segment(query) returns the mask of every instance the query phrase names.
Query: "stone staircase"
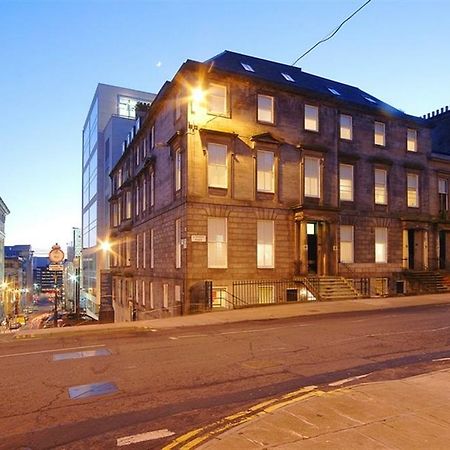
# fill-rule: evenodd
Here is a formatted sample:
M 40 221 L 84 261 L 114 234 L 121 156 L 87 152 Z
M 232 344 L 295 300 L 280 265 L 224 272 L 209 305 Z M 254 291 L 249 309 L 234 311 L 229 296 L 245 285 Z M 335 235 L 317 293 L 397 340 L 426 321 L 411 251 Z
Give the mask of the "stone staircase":
M 450 292 L 450 279 L 447 275 L 440 272 L 434 271 L 406 271 L 405 276 L 406 280 L 410 283 L 412 290 L 420 292 L 429 293 L 433 293 Z
M 303 279 L 306 286 L 318 300 L 340 300 L 361 298 L 361 294 L 355 289 L 353 287 L 350 282 L 343 277 L 335 276 L 309 276 Z

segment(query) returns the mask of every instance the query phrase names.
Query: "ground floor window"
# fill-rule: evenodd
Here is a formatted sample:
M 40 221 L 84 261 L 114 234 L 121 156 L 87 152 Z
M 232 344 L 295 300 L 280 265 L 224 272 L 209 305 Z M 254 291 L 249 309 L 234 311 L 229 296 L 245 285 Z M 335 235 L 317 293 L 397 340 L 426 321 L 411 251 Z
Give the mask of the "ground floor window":
M 375 295 L 378 296 L 384 296 L 388 295 L 389 291 L 389 279 L 387 278 L 374 278 L 373 281 L 373 290 Z
M 164 309 L 168 309 L 169 307 L 169 302 L 168 293 L 169 289 L 168 288 L 168 284 L 163 284 L 163 307 Z
M 274 287 L 272 286 L 258 286 L 258 303 L 263 304 L 274 303 Z
M 226 307 L 227 299 L 227 292 L 226 287 L 214 287 L 212 290 L 212 304 L 213 308 L 222 308 Z

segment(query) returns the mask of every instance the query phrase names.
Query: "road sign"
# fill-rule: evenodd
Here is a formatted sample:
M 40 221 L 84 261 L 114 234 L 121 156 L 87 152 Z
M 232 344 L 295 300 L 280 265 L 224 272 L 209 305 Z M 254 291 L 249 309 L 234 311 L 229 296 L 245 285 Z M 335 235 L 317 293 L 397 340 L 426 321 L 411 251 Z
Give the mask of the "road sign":
M 59 264 L 51 264 L 48 267 L 50 272 L 51 271 L 61 271 L 63 270 L 63 266 Z

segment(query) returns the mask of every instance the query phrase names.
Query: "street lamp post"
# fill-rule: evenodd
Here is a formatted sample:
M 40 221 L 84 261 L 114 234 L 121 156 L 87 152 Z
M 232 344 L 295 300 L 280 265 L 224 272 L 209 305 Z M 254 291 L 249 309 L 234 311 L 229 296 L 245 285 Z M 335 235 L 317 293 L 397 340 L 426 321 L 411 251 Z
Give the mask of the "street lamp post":
M 54 293 L 55 291 L 54 306 L 54 326 L 57 327 L 57 321 L 58 299 L 58 291 L 57 286 L 58 274 L 59 266 L 62 271 L 62 266 L 59 265 L 64 259 L 64 253 L 61 249 L 57 242 L 52 248 L 49 254 L 49 258 L 50 262 L 57 266 L 52 269 L 55 271 L 54 276 L 55 288 Z

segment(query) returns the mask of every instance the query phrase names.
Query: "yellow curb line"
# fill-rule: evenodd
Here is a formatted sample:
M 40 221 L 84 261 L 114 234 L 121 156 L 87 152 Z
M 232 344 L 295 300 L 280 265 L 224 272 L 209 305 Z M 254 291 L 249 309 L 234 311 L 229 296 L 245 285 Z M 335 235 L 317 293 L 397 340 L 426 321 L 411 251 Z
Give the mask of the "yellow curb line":
M 318 386 L 308 386 L 286 394 L 281 397 L 268 400 L 255 405 L 245 410 L 226 417 L 204 427 L 196 429 L 182 435 L 161 449 L 164 450 L 170 450 L 176 448 L 187 450 L 193 449 L 206 440 L 212 437 L 251 420 L 255 418 L 272 412 L 280 408 L 303 399 L 323 394 L 323 392 L 316 390 Z

